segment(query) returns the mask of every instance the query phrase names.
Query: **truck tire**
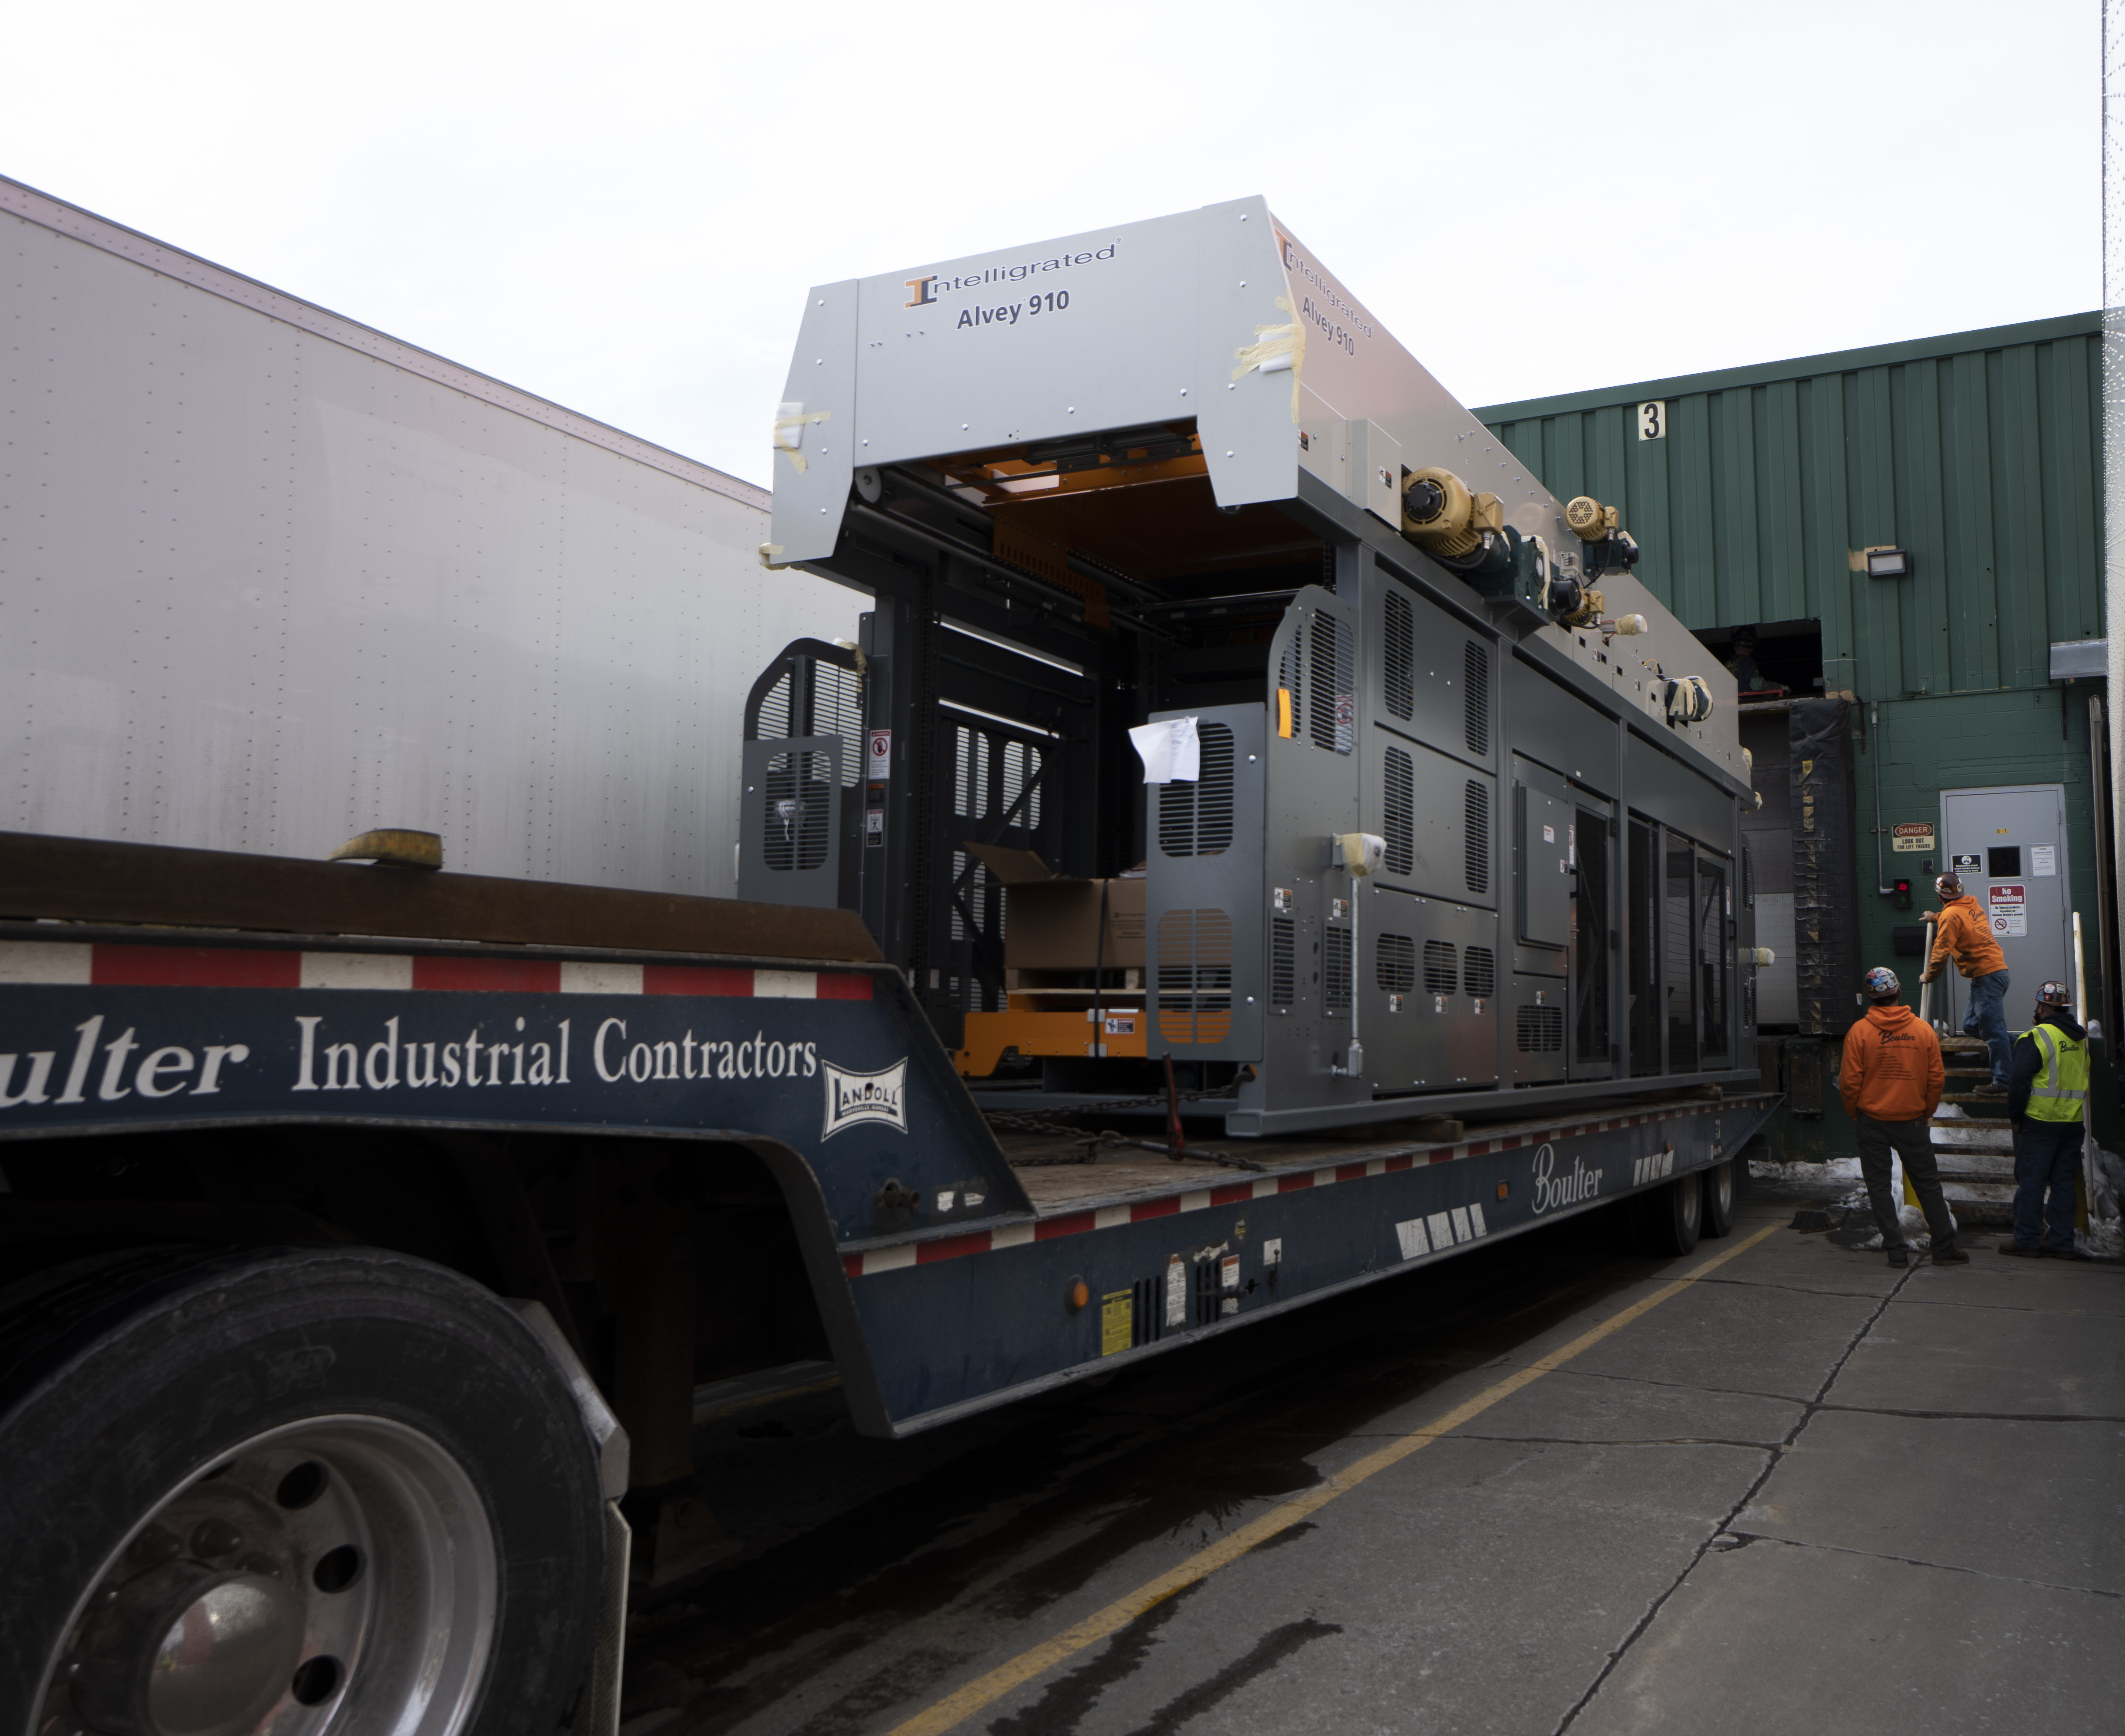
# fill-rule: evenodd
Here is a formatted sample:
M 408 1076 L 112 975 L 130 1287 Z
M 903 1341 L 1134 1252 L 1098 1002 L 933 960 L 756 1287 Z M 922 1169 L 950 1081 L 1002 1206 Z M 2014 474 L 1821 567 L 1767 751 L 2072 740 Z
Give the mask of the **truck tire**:
M 1734 1226 L 1736 1192 L 1736 1159 L 1730 1158 L 1700 1172 L 1702 1200 L 1700 1221 L 1702 1236 L 1715 1239 L 1729 1235 Z
M 61 1263 L 0 1291 L 0 1527 L 8 1564 L 0 1577 L 0 1736 L 87 1730 L 167 1736 L 387 1730 L 417 1736 L 545 1736 L 558 1727 L 587 1672 L 603 1571 L 602 1495 L 591 1444 L 562 1375 L 533 1333 L 501 1299 L 446 1269 L 368 1248 L 202 1252 L 165 1247 Z
M 1701 1233 L 1703 1196 L 1699 1174 L 1692 1171 L 1631 1197 L 1633 1238 L 1639 1253 L 1669 1258 L 1689 1254 L 1697 1244 Z

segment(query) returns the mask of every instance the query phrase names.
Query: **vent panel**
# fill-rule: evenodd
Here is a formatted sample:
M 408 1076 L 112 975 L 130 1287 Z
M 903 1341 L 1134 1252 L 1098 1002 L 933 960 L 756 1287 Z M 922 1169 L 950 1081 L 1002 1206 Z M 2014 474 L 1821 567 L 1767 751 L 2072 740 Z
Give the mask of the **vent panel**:
M 1382 934 L 1375 941 L 1376 979 L 1379 990 L 1388 994 L 1407 994 L 1415 987 L 1416 953 L 1412 938 L 1398 934 Z
M 1340 618 L 1317 609 L 1309 617 L 1307 633 L 1308 726 L 1310 739 L 1317 747 L 1346 755 L 1352 750 L 1354 729 L 1353 656 L 1350 629 Z
M 1490 948 L 1469 946 L 1463 954 L 1463 992 L 1475 999 L 1488 999 L 1494 994 L 1496 981 L 1494 951 Z
M 1199 778 L 1195 783 L 1169 783 L 1158 788 L 1158 842 L 1161 853 L 1171 859 L 1216 855 L 1230 848 L 1233 836 L 1235 794 L 1235 738 L 1228 725 L 1209 723 L 1199 725 Z
M 764 859 L 770 870 L 799 871 L 819 868 L 827 860 L 836 795 L 832 781 L 832 756 L 826 752 L 808 750 L 772 755 L 762 783 Z
M 1323 935 L 1323 1010 L 1329 1016 L 1348 1015 L 1352 1002 L 1352 938 L 1349 929 L 1330 928 Z
M 1471 892 L 1487 895 L 1490 887 L 1491 849 L 1489 788 L 1482 782 L 1472 779 L 1467 782 L 1464 793 L 1464 871 L 1467 887 Z
M 758 716 L 758 739 L 766 741 L 788 739 L 796 732 L 790 727 L 791 676 L 786 669 L 779 675 L 761 703 Z
M 1488 648 L 1472 639 L 1464 647 L 1463 672 L 1464 736 L 1467 750 L 1472 755 L 1487 756 L 1490 750 L 1489 702 L 1491 661 Z
M 1392 746 L 1385 750 L 1383 760 L 1383 828 L 1385 842 L 1383 867 L 1389 874 L 1408 878 L 1414 872 L 1414 764 L 1410 754 Z
M 1424 986 L 1426 993 L 1435 995 L 1450 995 L 1455 992 L 1458 974 L 1457 949 L 1453 943 L 1434 939 L 1426 941 L 1424 950 Z
M 856 672 L 836 664 L 804 657 L 789 659 L 763 699 L 750 725 L 752 740 L 773 741 L 837 734 L 843 741 L 840 781 L 842 787 L 852 787 L 860 779 L 865 744 L 861 683 Z M 798 703 L 798 675 L 803 676 L 803 703 Z
M 1287 1010 L 1297 1000 L 1295 924 L 1290 917 L 1277 916 L 1271 920 L 1270 999 L 1273 1005 Z
M 860 681 L 855 671 L 835 664 L 816 661 L 811 663 L 813 715 L 808 733 L 814 736 L 838 735 L 843 741 L 840 782 L 844 788 L 852 788 L 859 780 L 865 757 L 867 742 L 862 713 Z
M 1395 717 L 1406 722 L 1412 717 L 1414 643 L 1413 614 L 1408 599 L 1391 588 L 1384 597 L 1384 647 L 1383 699 L 1388 712 Z
M 1230 1034 L 1233 940 L 1231 915 L 1220 909 L 1171 910 L 1161 916 L 1157 932 L 1157 1013 L 1160 1039 L 1171 1043 L 1209 1045 L 1223 1043 Z
M 1563 1009 L 1542 1005 L 1521 1005 L 1516 1011 L 1516 1037 L 1519 1051 L 1528 1054 L 1561 1053 L 1563 1042 Z

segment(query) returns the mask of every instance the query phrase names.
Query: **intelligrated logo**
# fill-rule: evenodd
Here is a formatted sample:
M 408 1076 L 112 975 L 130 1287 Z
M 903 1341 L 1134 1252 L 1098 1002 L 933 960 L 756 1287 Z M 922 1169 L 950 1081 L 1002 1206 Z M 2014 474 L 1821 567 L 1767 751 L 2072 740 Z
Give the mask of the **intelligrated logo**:
M 1114 260 L 1120 243 L 1119 238 L 1101 249 L 1058 255 L 1006 266 L 990 267 L 980 273 L 951 276 L 931 275 L 905 281 L 913 296 L 902 305 L 909 309 L 933 305 L 945 294 L 977 290 L 1001 284 L 1020 282 L 1039 275 Z
M 906 1134 L 905 1075 L 907 1063 L 905 1059 L 888 1068 L 871 1072 L 860 1072 L 838 1067 L 829 1062 L 822 1063 L 826 1096 L 822 1141 L 848 1127 L 866 1122 L 882 1123 Z

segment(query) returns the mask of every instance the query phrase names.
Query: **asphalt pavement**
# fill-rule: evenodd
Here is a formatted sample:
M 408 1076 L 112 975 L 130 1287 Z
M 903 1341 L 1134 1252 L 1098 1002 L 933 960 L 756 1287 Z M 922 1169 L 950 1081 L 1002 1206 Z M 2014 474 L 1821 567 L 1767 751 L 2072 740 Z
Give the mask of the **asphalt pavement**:
M 1166 1736 L 1166 1733 L 1951 1732 L 2125 1729 L 2125 1268 L 2005 1258 L 1978 1237 L 1968 1268 L 1903 1269 L 1788 1228 L 1793 1202 L 1745 1202 L 1732 1235 L 1674 1261 L 1622 1254 L 1605 1214 L 1553 1227 L 1124 1371 L 898 1444 L 857 1439 L 831 1388 L 736 1409 L 704 1424 L 701 1489 L 743 1551 L 701 1579 L 638 1602 L 624 1735 Z

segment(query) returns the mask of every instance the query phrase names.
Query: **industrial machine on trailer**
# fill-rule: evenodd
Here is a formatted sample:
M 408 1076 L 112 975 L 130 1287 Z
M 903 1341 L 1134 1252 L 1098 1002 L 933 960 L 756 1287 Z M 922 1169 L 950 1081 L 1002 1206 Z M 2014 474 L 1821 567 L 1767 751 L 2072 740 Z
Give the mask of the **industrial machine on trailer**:
M 1596 501 L 1557 504 L 1515 468 L 1256 200 L 1095 237 L 814 292 L 782 415 L 770 559 L 864 585 L 878 600 L 855 647 L 798 640 L 747 700 L 740 901 L 436 870 L 431 838 L 379 829 L 326 861 L 64 835 L 31 824 L 0 843 L 0 1732 L 611 1729 L 629 1574 L 666 1583 L 728 1548 L 690 1483 L 695 1383 L 800 1355 L 831 1355 L 860 1431 L 900 1437 L 1621 1200 L 1648 1247 L 1676 1253 L 1732 1226 L 1736 1151 L 1769 1108 L 1747 1085 L 1751 931 L 1735 821 L 1745 789 L 1717 678 L 1629 573 L 1630 543 Z M 984 1108 L 1033 1119 L 1152 1096 L 1168 1089 L 1170 1146 L 1015 1164 Z M 1033 332 L 1039 349 L 953 348 Z M 145 632 L 146 601 L 106 619 Z
M 795 644 L 761 677 L 747 708 L 743 895 L 860 910 L 987 1104 L 1057 1109 L 1126 1096 L 1166 1056 L 1242 1136 L 1473 1113 L 1755 1077 L 1754 921 L 1740 814 L 1754 799 L 1736 736 L 1732 680 L 1631 574 L 1637 548 L 1612 507 L 1551 497 L 1258 200 L 813 292 L 780 416 L 771 562 L 801 562 L 871 594 L 858 648 Z

